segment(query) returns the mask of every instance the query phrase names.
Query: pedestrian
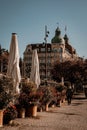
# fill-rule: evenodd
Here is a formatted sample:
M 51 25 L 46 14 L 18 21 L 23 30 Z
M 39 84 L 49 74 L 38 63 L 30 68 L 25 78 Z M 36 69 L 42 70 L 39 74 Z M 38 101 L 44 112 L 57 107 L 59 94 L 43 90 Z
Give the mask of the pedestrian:
M 71 103 L 73 92 L 72 88 L 70 87 L 68 88 L 67 89 L 66 94 L 68 105 L 72 104 Z

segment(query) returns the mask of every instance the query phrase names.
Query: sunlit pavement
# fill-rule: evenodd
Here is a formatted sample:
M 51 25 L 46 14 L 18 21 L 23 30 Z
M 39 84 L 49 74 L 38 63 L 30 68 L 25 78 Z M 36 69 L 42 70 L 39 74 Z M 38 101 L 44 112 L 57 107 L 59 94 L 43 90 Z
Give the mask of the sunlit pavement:
M 38 112 L 38 114 L 36 118 L 32 118 L 18 119 L 14 120 L 14 125 L 12 126 L 5 126 L 2 128 L 0 128 L 0 130 L 87 130 L 87 99 L 86 99 L 84 94 L 80 94 L 78 95 L 76 94 L 73 98 L 72 103 L 69 105 L 68 106 L 66 101 L 65 103 L 60 106 L 62 107 L 49 108 L 49 111 L 47 112 Z

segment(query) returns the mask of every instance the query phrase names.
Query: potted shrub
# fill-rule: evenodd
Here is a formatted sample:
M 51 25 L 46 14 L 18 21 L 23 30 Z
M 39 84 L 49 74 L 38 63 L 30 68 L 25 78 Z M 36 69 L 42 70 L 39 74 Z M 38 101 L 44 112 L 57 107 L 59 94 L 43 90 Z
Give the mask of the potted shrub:
M 18 117 L 21 118 L 25 118 L 25 109 L 28 105 L 28 96 L 24 93 L 20 93 L 19 97 L 17 99 L 17 103 L 15 105 L 18 113 Z
M 48 107 L 53 98 L 53 94 L 51 90 L 51 87 L 49 86 L 45 86 L 47 87 L 44 87 L 42 99 L 42 104 L 46 105 L 45 106 L 45 110 L 48 111 Z
M 16 118 L 17 118 L 17 113 L 18 115 L 16 108 L 12 103 L 11 105 L 10 105 L 5 109 L 4 114 L 3 120 L 4 124 L 7 124 L 12 120 Z
M 23 107 L 25 110 L 25 115 L 28 116 L 36 116 L 36 114 L 33 114 L 32 110 L 31 109 L 35 110 L 33 109 L 35 108 L 36 113 L 37 111 L 37 100 L 38 102 L 37 97 L 37 92 L 36 94 L 37 89 L 35 84 L 33 82 L 29 81 L 30 82 L 22 82 L 22 85 L 20 93 L 18 100 L 19 103 L 22 109 Z
M 31 93 L 32 93 L 36 92 L 37 88 L 35 84 L 31 81 L 28 82 L 27 81 L 20 83 L 21 85 L 21 93 L 25 93 L 29 95 Z
M 65 100 L 66 96 L 66 87 L 60 83 L 59 84 L 58 83 L 56 87 L 55 87 L 57 91 L 57 100 L 58 102 L 57 101 L 58 106 L 61 106 L 61 102 L 62 104 Z
M 53 107 L 55 107 L 57 103 L 57 98 L 58 94 L 56 88 L 55 90 L 55 86 L 52 86 L 51 88 L 53 96 L 53 98 L 51 102 L 50 101 L 50 106 Z
M 13 99 L 12 94 L 12 90 L 11 92 L 13 85 L 12 80 L 9 78 L 1 74 L 0 77 L 0 127 L 4 126 L 3 125 L 3 113 L 5 108 L 6 108 L 10 101 L 12 101 L 12 97 Z

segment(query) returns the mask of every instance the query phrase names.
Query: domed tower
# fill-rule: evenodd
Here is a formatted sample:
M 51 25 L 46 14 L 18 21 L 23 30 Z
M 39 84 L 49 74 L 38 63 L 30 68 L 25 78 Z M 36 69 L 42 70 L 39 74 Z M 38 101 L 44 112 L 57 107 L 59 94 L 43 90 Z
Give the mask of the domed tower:
M 65 48 L 68 53 L 70 53 L 71 57 L 72 58 L 76 56 L 77 56 L 76 51 L 70 44 L 69 39 L 66 33 L 66 29 L 67 29 L 65 26 L 65 33 L 64 37 L 65 43 Z
M 66 33 L 64 36 L 65 44 L 69 43 L 69 39 Z
M 58 26 L 57 29 L 55 31 L 55 36 L 52 38 L 51 43 L 60 43 L 61 41 L 61 37 L 60 39 L 61 33 L 61 32 Z
M 57 27 L 57 29 L 55 31 L 55 35 L 52 39 L 51 41 L 52 45 L 53 52 L 57 53 L 54 55 L 58 54 L 56 55 L 59 55 L 59 59 L 58 57 L 59 61 L 63 61 L 65 50 L 65 41 L 63 37 L 61 36 L 61 32 L 59 27 Z

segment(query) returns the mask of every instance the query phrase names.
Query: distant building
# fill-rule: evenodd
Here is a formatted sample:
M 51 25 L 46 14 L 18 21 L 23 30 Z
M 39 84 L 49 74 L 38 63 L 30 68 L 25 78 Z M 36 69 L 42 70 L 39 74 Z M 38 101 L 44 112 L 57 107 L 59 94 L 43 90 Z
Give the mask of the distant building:
M 6 74 L 7 71 L 8 59 L 9 54 L 8 51 L 3 48 L 2 49 L 0 44 L 0 73 L 2 73 Z
M 55 31 L 55 36 L 52 38 L 51 43 L 41 43 L 29 44 L 27 45 L 23 55 L 23 66 L 24 64 L 23 69 L 24 67 L 23 72 L 24 73 L 22 73 L 24 77 L 30 77 L 31 68 L 32 56 L 32 51 L 33 49 L 37 49 L 39 59 L 40 69 L 40 78 L 43 79 L 51 79 L 51 71 L 53 63 L 58 60 L 60 62 L 62 62 L 66 60 L 74 60 L 78 58 L 78 56 L 75 49 L 70 45 L 69 40 L 66 34 L 65 35 L 63 39 L 61 36 L 61 32 L 58 26 L 57 29 Z

